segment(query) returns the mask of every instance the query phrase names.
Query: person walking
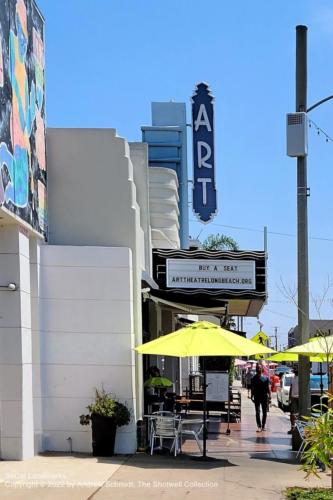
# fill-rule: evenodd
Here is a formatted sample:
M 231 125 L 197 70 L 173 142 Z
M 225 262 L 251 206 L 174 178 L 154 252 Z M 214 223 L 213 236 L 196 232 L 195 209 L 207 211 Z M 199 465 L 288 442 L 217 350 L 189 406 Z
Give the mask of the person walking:
M 255 405 L 256 418 L 257 428 L 257 432 L 266 431 L 266 423 L 268 406 L 271 398 L 271 394 L 269 378 L 263 374 L 263 368 L 261 364 L 257 364 L 256 369 L 256 373 L 253 377 L 251 381 L 251 398 Z M 262 412 L 262 419 L 261 416 L 261 410 Z
M 248 398 L 250 398 L 251 386 L 251 382 L 253 374 L 250 368 L 248 368 L 248 369 L 245 376 L 245 382 L 248 393 Z
M 298 372 L 298 368 L 294 367 L 294 376 L 291 381 L 290 392 L 289 391 L 290 411 L 290 418 L 291 428 L 288 432 L 288 434 L 292 434 L 295 427 L 296 420 L 298 415 L 299 407 L 299 391 Z

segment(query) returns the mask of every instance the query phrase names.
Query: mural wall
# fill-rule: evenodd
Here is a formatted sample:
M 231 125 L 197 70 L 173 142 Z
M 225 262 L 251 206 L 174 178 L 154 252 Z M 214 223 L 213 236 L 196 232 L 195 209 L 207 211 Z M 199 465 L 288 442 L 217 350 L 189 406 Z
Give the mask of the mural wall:
M 47 231 L 45 134 L 45 99 L 44 76 L 44 23 L 33 0 L 0 0 L 0 203 L 46 237 Z

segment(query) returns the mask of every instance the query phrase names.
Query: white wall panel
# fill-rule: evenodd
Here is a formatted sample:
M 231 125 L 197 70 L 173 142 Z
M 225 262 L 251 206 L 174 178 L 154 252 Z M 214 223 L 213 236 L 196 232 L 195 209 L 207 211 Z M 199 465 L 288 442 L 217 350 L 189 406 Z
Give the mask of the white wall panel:
M 40 327 L 40 362 L 41 384 L 38 385 L 39 371 L 36 365 L 33 370 L 34 381 L 36 389 L 35 395 L 42 403 L 43 443 L 44 449 L 64 451 L 68 449 L 68 437 L 73 438 L 73 450 L 91 452 L 91 441 L 90 430 L 79 425 L 79 415 L 86 412 L 86 407 L 94 398 L 94 388 L 104 387 L 106 391 L 114 394 L 118 399 L 127 401 L 129 408 L 133 411 L 135 392 L 133 373 L 135 369 L 133 352 L 134 342 L 132 268 L 130 260 L 131 254 L 128 249 L 118 248 L 76 247 L 55 246 L 51 245 L 41 249 Z M 119 440 L 119 446 L 126 452 L 134 451 L 136 440 L 135 426 L 129 426 L 125 440 Z M 33 335 L 34 353 L 38 346 L 38 335 Z
M 123 247 L 103 247 L 81 246 L 67 246 L 49 245 L 48 250 L 42 253 L 41 257 L 43 266 L 62 267 L 81 267 L 83 268 L 91 266 L 105 268 L 105 267 L 122 268 L 132 268 L 132 254 L 130 249 Z
M 41 296 L 40 301 L 40 306 L 41 324 L 44 331 L 92 332 L 103 332 L 126 333 L 130 331 L 132 327 L 132 311 L 130 301 L 90 300 L 59 300 L 45 299 Z
M 46 272 L 41 275 L 41 285 L 43 288 L 43 298 L 66 299 L 76 300 L 80 299 L 97 300 L 128 300 L 130 285 L 130 276 L 127 268 L 101 267 L 62 267 L 58 266 L 54 267 L 49 267 Z
M 132 361 L 131 348 L 129 344 L 130 340 L 127 334 L 101 333 L 82 333 L 60 332 L 41 332 L 41 346 L 43 354 L 43 360 L 47 360 L 47 364 L 66 364 L 85 365 L 88 363 L 91 365 L 132 365 Z M 75 344 L 75 349 L 72 348 Z
M 1 423 L 3 428 L 2 437 L 21 437 L 22 433 L 22 400 L 16 401 L 2 401 L 1 406 Z
M 43 375 L 42 393 L 37 395 L 55 397 L 88 397 L 92 398 L 94 395 L 94 388 L 103 386 L 109 392 L 113 392 L 118 398 L 133 399 L 131 374 L 133 370 L 128 366 L 123 367 L 118 365 L 114 366 L 106 366 L 90 365 L 87 359 L 87 364 L 83 365 L 44 365 L 42 369 Z M 98 348 L 98 338 L 95 346 Z
M 6 457 L 6 460 L 20 460 L 22 457 L 22 438 L 20 437 L 7 437 L 3 436 L 2 438 L 1 436 L 1 455 L 2 457 Z
M 22 353 L 21 355 L 22 347 L 22 343 L 21 332 L 19 328 L 13 328 L 1 328 L 0 333 L 0 364 L 17 364 L 21 362 L 22 358 Z
M 91 453 L 92 448 L 90 427 L 89 427 L 80 431 L 74 431 L 69 434 L 63 431 L 55 431 L 51 430 L 44 433 L 43 440 L 43 449 L 50 451 L 57 451 L 61 452 L 65 451 L 69 452 L 69 446 L 68 437 L 72 437 L 72 448 L 73 452 L 86 453 Z M 134 453 L 136 450 L 136 432 L 129 432 L 127 433 L 121 432 L 121 428 L 117 430 L 115 446 L 115 453 L 126 454 Z
M 10 292 L 4 291 L 0 291 L 0 328 L 20 328 L 21 326 L 20 310 L 21 304 L 19 291 Z
M 86 428 L 80 424 L 79 417 L 82 414 L 88 414 L 87 405 L 91 403 L 91 398 L 47 398 L 47 403 L 45 400 L 45 410 L 43 415 L 45 428 L 49 431 L 56 431 L 79 432 Z M 129 424 L 118 429 L 119 431 L 128 432 L 133 432 L 136 427 L 134 420 Z M 126 404 L 132 406 L 133 406 L 133 401 L 127 399 Z M 61 414 L 59 414 L 58 409 L 60 405 L 63 410 Z

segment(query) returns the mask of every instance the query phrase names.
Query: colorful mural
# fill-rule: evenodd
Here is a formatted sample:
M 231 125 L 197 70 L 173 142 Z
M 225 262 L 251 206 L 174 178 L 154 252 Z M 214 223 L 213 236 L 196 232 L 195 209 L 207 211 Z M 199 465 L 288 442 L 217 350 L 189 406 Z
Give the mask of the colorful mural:
M 0 129 L 0 203 L 46 237 L 47 233 L 45 129 L 44 47 L 44 22 L 33 0 L 0 0 Z

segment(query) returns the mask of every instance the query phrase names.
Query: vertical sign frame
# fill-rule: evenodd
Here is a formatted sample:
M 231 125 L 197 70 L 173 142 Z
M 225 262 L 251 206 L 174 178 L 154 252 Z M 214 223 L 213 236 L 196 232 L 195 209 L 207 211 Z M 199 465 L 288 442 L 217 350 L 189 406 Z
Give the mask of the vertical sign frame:
M 191 100 L 192 104 L 192 123 L 193 145 L 193 210 L 197 218 L 203 223 L 208 223 L 217 213 L 217 197 L 215 181 L 215 159 L 214 136 L 214 98 L 207 83 L 203 82 L 197 84 Z

